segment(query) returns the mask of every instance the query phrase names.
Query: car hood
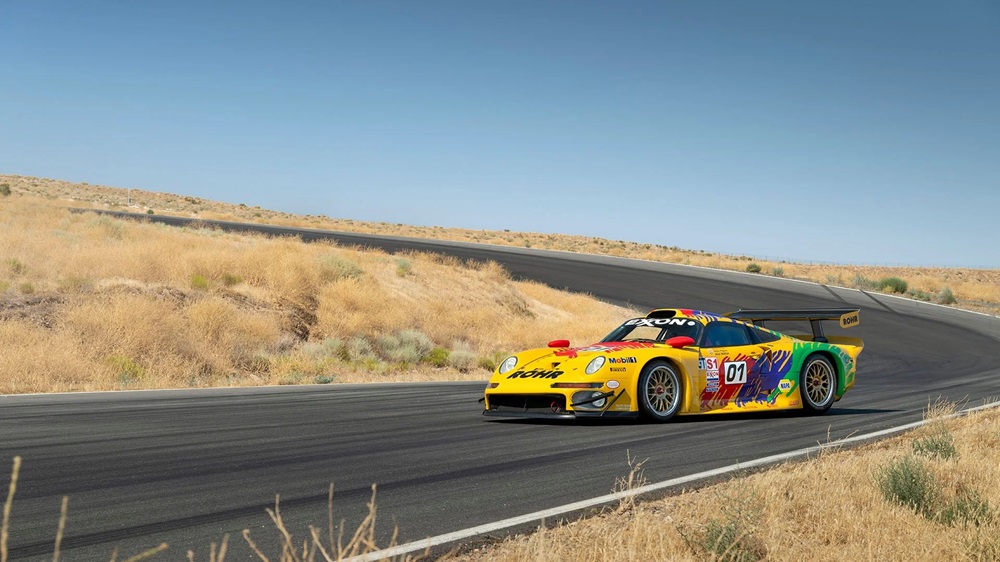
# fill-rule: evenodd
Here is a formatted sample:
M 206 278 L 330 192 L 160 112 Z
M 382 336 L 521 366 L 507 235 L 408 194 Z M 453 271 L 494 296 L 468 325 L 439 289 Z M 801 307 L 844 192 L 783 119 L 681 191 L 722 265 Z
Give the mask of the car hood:
M 525 360 L 516 367 L 516 371 L 532 372 L 559 370 L 565 372 L 585 368 L 586 364 L 596 356 L 604 355 L 610 358 L 628 356 L 636 350 L 667 347 L 663 345 L 644 342 L 603 342 L 582 347 L 572 348 L 546 348 L 531 350 L 517 355 Z

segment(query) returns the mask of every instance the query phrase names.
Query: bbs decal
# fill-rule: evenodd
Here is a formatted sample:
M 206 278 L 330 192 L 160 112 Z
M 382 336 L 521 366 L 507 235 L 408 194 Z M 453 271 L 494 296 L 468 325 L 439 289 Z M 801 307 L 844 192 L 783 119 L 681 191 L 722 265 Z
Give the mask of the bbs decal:
M 726 362 L 724 365 L 725 384 L 730 385 L 738 385 L 745 384 L 747 380 L 747 365 L 746 361 L 735 361 L 731 362 Z
M 630 320 L 625 323 L 626 326 L 647 327 L 680 326 L 694 326 L 697 322 L 693 320 L 685 318 L 655 318 L 653 319 L 636 319 Z

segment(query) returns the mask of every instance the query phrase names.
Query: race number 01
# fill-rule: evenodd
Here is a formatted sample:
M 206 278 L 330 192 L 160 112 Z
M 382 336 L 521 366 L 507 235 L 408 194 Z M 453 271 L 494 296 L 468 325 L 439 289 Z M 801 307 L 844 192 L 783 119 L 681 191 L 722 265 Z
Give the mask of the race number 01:
M 725 365 L 725 384 L 745 384 L 747 379 L 747 366 L 745 361 L 737 361 L 735 362 L 727 362 Z

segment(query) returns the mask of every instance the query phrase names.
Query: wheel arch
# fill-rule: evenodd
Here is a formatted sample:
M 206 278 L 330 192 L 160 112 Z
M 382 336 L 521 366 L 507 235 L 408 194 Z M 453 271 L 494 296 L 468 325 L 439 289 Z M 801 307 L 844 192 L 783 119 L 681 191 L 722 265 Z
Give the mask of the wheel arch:
M 664 355 L 659 356 L 651 357 L 638 367 L 633 383 L 636 394 L 636 398 L 638 401 L 639 385 L 642 371 L 646 366 L 655 361 L 661 361 L 665 362 L 676 371 L 681 380 L 683 391 L 682 402 L 680 406 L 680 412 L 690 411 L 690 404 L 687 404 L 691 397 L 697 395 L 693 387 L 694 385 L 693 378 L 683 366 L 682 362 L 677 360 L 677 358 Z
M 846 391 L 844 387 L 845 383 L 844 367 L 840 358 L 829 349 L 815 349 L 806 354 L 802 361 L 801 366 L 804 367 L 807 363 L 810 357 L 817 356 L 821 356 L 827 360 L 833 368 L 837 382 L 834 394 L 834 402 L 838 401 Z M 800 379 L 798 384 L 803 384 Z

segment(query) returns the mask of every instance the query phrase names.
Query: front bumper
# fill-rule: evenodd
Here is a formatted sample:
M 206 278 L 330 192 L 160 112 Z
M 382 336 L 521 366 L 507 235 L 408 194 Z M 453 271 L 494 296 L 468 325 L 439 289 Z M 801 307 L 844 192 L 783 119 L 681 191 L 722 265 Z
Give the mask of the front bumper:
M 624 394 L 624 389 L 616 393 L 608 391 L 599 394 L 589 399 L 574 403 L 570 402 L 572 395 L 568 393 L 521 393 L 517 394 L 499 393 L 487 393 L 485 402 L 489 406 L 483 411 L 483 416 L 543 419 L 563 419 L 613 417 L 638 417 L 638 412 L 619 409 L 614 411 L 612 408 Z M 590 405 L 598 400 L 608 402 L 599 408 Z
M 639 417 L 639 412 L 617 411 L 570 411 L 558 413 L 550 413 L 508 410 L 484 410 L 483 415 L 487 417 L 534 419 L 558 419 L 563 420 L 582 419 L 605 418 L 635 418 Z

